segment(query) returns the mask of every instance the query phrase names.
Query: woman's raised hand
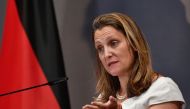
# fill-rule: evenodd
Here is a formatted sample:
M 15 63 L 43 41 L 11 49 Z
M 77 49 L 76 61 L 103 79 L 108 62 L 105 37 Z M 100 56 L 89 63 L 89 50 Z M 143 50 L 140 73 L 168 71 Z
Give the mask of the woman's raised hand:
M 122 109 L 121 105 L 117 100 L 117 99 L 112 96 L 110 96 L 108 101 L 105 103 L 97 101 L 94 101 L 90 103 L 92 104 L 88 104 L 82 107 L 84 108 L 81 109 Z

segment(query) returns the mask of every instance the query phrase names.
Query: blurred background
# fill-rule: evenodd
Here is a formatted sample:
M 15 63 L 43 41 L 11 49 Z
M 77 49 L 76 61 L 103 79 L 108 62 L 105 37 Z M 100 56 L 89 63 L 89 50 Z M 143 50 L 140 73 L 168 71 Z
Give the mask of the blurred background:
M 91 39 L 91 27 L 92 21 L 94 17 L 100 14 L 111 12 L 121 12 L 126 14 L 132 17 L 137 23 L 140 27 L 144 33 L 149 44 L 151 49 L 153 65 L 155 71 L 160 72 L 162 75 L 171 77 L 179 86 L 182 92 L 187 103 L 186 109 L 190 109 L 190 88 L 189 84 L 190 72 L 189 73 L 190 64 L 190 0 L 122 0 L 82 0 L 78 1 L 74 0 L 54 0 L 54 4 L 56 15 L 59 32 L 61 41 L 64 60 L 65 63 L 66 73 L 69 78 L 68 82 L 69 94 L 72 109 L 81 109 L 82 106 L 90 102 L 95 94 L 95 86 L 96 82 L 95 73 L 93 47 Z M 6 0 L 0 0 L 0 42 L 1 44 L 2 33 L 4 21 L 5 12 L 6 8 Z

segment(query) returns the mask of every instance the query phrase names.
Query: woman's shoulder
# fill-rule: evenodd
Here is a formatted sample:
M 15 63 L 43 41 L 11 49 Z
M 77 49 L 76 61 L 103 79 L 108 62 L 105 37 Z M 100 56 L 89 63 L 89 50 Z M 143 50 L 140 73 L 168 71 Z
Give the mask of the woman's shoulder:
M 169 77 L 160 76 L 155 80 L 154 80 L 149 88 L 149 90 L 154 90 L 155 88 L 158 89 L 165 88 L 163 89 L 168 88 L 171 90 L 179 89 L 178 85 L 176 83 L 173 79 Z
M 145 93 L 144 96 L 145 94 L 148 98 L 148 104 L 150 105 L 162 103 L 166 102 L 175 101 L 179 101 L 183 103 L 185 103 L 184 99 L 180 90 L 177 84 L 174 80 L 169 77 L 165 77 L 161 76 L 156 79 Z
M 139 96 L 137 96 L 130 98 L 122 103 L 123 106 L 129 108 L 129 109 L 133 109 L 134 107 L 138 107 L 142 109 L 146 109 L 149 106 L 156 104 L 164 103 L 167 102 L 178 101 L 183 103 L 183 108 L 185 103 L 185 102 L 181 92 L 178 86 L 172 78 L 166 77 L 161 76 L 159 77 L 153 81 L 151 85 L 148 89 L 148 90 L 144 92 L 144 93 Z M 141 107 L 145 106 L 144 107 L 144 108 Z
M 172 92 L 170 91 L 175 92 L 181 94 L 181 92 L 177 84 L 174 80 L 169 77 L 159 76 L 161 77 L 159 77 L 154 81 L 153 81 L 151 85 L 147 91 L 145 93 L 151 94 L 153 92 L 158 92 L 156 93 L 161 92 L 164 94 L 167 94 L 167 92 Z
M 148 92 L 153 92 L 151 91 L 157 92 L 161 92 L 159 91 L 164 92 L 169 92 L 167 91 L 171 92 L 169 91 L 179 92 L 180 95 L 181 93 L 180 89 L 177 84 L 173 79 L 169 77 L 160 76 L 155 80 L 153 81 L 151 85 L 147 91 Z

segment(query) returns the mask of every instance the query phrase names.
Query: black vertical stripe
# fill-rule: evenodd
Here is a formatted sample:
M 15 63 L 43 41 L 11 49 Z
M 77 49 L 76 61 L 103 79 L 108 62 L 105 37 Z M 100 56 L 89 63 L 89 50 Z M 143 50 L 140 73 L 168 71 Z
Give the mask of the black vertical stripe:
M 53 0 L 16 0 L 16 2 L 20 18 L 22 23 L 24 27 L 33 49 L 44 72 L 46 76 L 49 81 L 52 80 L 58 79 L 66 76 L 65 71 L 63 60 L 63 56 L 62 55 L 60 42 L 58 32 L 55 15 L 53 4 Z M 53 90 L 57 98 L 62 109 L 70 109 L 70 105 L 68 93 L 67 83 L 66 81 L 63 85 L 59 85 L 52 87 Z

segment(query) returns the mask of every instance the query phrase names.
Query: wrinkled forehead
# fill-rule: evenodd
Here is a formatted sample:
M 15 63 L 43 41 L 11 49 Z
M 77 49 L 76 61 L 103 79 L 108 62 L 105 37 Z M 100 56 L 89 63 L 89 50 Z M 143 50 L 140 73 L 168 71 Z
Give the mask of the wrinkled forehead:
M 108 27 L 105 27 L 101 29 L 96 30 L 94 34 L 94 39 L 95 45 L 97 43 L 106 42 L 113 39 L 116 40 L 114 39 L 121 40 L 126 40 L 128 44 L 128 42 L 126 36 L 120 31 L 119 31 L 116 29 L 110 26 L 106 26 Z
M 114 31 L 115 32 L 116 31 L 113 27 L 109 26 L 107 26 L 100 29 L 97 29 L 94 33 L 94 40 L 101 38 L 99 37 L 104 37 L 112 35 Z

